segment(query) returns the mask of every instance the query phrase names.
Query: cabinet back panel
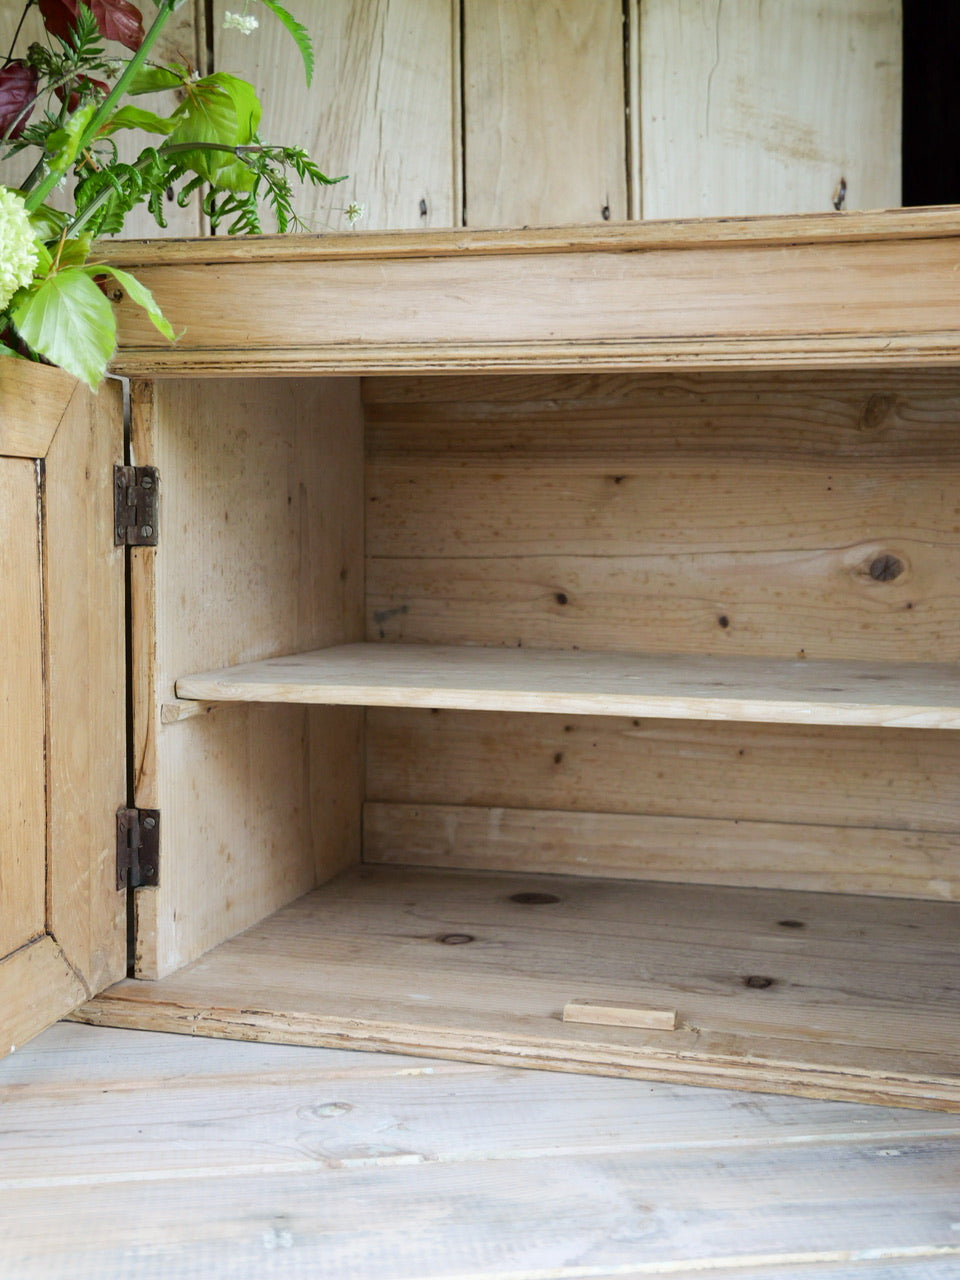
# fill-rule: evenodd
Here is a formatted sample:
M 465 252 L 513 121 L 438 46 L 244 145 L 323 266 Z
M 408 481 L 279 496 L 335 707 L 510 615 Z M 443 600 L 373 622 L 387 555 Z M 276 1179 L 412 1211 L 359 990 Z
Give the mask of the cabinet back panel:
M 949 371 L 878 374 L 508 377 L 377 379 L 364 382 L 367 425 L 367 634 L 370 639 L 723 654 L 948 661 L 960 658 L 960 378 Z M 574 870 L 588 848 L 612 874 L 938 897 L 960 896 L 960 739 L 957 735 L 603 719 L 369 710 L 365 858 L 521 869 Z
M 948 376 L 689 378 L 544 379 L 539 399 L 536 380 L 507 380 L 458 380 L 448 401 L 407 399 L 368 403 L 367 634 L 372 639 L 793 657 L 949 660 L 960 657 L 960 634 L 955 624 L 960 602 L 960 382 Z M 435 378 L 426 392 L 443 393 Z

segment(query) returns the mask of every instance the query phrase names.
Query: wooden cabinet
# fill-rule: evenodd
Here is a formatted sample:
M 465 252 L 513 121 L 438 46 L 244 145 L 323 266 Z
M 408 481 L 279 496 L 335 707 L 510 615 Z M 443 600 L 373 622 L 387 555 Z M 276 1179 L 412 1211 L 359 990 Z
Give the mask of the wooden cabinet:
M 135 890 L 135 973 L 79 1010 L 86 1020 L 224 1036 L 364 1047 L 956 1110 L 960 998 L 956 978 L 960 885 L 958 618 L 960 217 L 943 211 L 523 233 L 391 235 L 117 247 L 110 253 L 143 277 L 184 337 L 170 349 L 126 313 L 118 370 L 132 376 L 131 462 L 160 469 L 160 546 L 130 551 L 133 801 L 161 813 L 160 886 Z
M 6 360 L 0 372 L 3 405 L 0 420 L 0 775 L 0 1018 L 2 1053 L 9 1051 L 126 973 L 126 907 L 116 888 L 114 813 L 125 794 L 124 555 L 113 539 L 113 466 L 123 458 L 123 418 L 118 384 L 108 385 L 97 399 L 60 371 Z

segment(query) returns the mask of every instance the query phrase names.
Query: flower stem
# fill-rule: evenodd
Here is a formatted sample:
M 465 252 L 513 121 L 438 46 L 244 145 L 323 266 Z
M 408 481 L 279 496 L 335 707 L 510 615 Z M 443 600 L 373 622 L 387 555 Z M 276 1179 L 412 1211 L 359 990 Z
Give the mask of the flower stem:
M 77 155 L 89 146 L 101 128 L 110 118 L 117 104 L 126 92 L 128 85 L 146 60 L 149 53 L 173 11 L 175 0 L 160 0 L 157 13 L 141 44 L 108 95 L 97 110 L 83 134 L 78 147 Z M 63 175 L 57 172 L 50 172 L 26 198 L 26 207 L 29 213 L 36 210 Z

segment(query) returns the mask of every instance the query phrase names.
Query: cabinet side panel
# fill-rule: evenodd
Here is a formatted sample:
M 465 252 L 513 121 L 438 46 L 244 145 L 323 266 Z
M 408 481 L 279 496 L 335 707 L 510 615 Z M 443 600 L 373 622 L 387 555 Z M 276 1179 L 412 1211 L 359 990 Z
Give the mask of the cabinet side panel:
M 41 594 L 37 472 L 33 460 L 0 456 L 0 723 L 2 727 L 2 767 L 0 771 L 0 958 L 45 932 L 45 843 L 44 712 L 42 666 Z
M 126 794 L 126 760 L 123 549 L 114 545 L 113 467 L 122 460 L 123 413 L 119 383 L 109 382 L 95 395 L 79 387 L 68 406 L 46 459 L 45 610 L 48 729 L 47 775 L 49 828 L 48 927 L 77 976 L 92 994 L 126 974 L 126 904 L 116 885 L 116 810 Z
M 356 380 L 156 383 L 151 409 L 134 417 L 135 460 L 158 464 L 161 480 L 160 546 L 135 560 L 134 607 L 145 611 L 134 632 L 143 676 L 136 680 L 138 706 L 138 804 L 161 808 L 161 887 L 137 893 L 137 975 L 160 977 L 257 921 L 326 878 L 359 855 L 359 711 L 346 726 L 300 707 L 226 707 L 165 724 L 162 707 L 174 703 L 177 677 L 210 665 L 245 661 L 359 638 L 362 633 L 362 433 Z M 313 819 L 334 786 L 340 807 L 336 820 L 319 826 Z M 325 766 L 329 735 L 345 732 L 335 771 Z

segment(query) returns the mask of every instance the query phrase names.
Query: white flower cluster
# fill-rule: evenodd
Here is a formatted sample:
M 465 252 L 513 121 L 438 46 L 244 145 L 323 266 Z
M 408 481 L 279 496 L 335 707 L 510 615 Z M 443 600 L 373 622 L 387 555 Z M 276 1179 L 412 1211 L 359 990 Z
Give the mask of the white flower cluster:
M 226 11 L 222 25 L 223 29 L 235 29 L 246 35 L 250 35 L 260 26 L 256 17 L 252 15 L 234 13 Z
M 361 219 L 365 216 L 365 206 L 356 202 L 351 202 L 346 208 L 344 212 L 351 226 Z
M 4 310 L 18 289 L 30 283 L 39 260 L 34 233 L 31 227 L 23 198 L 8 188 L 0 185 L 0 311 Z

